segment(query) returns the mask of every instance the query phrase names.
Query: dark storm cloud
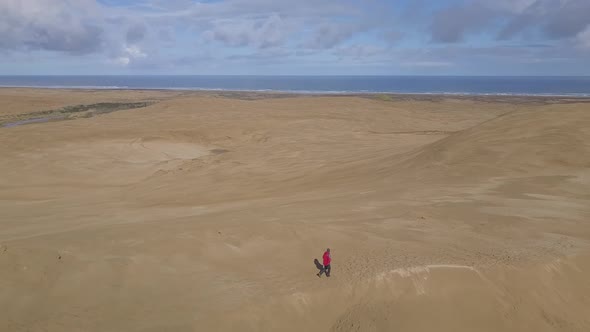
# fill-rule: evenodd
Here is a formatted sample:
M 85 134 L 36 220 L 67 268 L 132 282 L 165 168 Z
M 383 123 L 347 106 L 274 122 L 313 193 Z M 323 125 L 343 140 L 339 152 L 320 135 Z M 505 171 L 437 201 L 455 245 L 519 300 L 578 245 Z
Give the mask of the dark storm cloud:
M 126 40 L 128 44 L 133 44 L 139 42 L 143 40 L 146 34 L 147 30 L 145 24 L 141 23 L 136 23 L 129 27 L 126 34 Z
M 24 2 L 15 0 L 1 0 L 0 5 L 0 48 L 17 50 L 21 49 L 59 51 L 74 54 L 85 54 L 94 52 L 100 49 L 104 41 L 104 29 L 93 21 L 90 15 L 94 5 L 93 1 L 82 0 L 75 2 L 55 2 L 47 0 L 28 0 Z
M 538 0 L 518 15 L 511 18 L 508 24 L 499 34 L 499 39 L 509 39 L 526 30 L 538 28 L 545 37 L 555 39 L 559 39 L 572 37 L 583 31 L 590 23 L 590 1 L 586 0 Z
M 322 24 L 314 31 L 314 37 L 304 46 L 314 49 L 327 49 L 332 48 L 349 39 L 355 34 L 361 32 L 366 29 L 361 25 L 349 25 L 334 23 Z
M 203 34 L 209 40 L 219 42 L 232 47 L 241 47 L 250 46 L 258 48 L 268 48 L 278 46 L 284 43 L 287 38 L 289 28 L 288 23 L 283 20 L 280 16 L 275 14 L 266 18 L 256 19 L 217 20 L 211 23 L 212 27 Z
M 446 43 L 455 43 L 463 41 L 466 33 L 482 30 L 489 22 L 494 19 L 496 12 L 478 3 L 474 3 L 462 6 L 455 6 L 450 8 L 446 8 L 435 13 L 430 28 L 432 41 Z
M 483 32 L 495 36 L 500 40 L 505 40 L 520 37 L 526 32 L 530 33 L 526 36 L 537 36 L 537 38 L 562 39 L 574 37 L 590 25 L 590 0 L 535 0 L 505 1 L 491 1 L 475 0 L 451 7 L 442 9 L 434 13 L 430 27 L 431 38 L 434 42 L 449 43 L 455 43 L 463 41 L 468 34 Z

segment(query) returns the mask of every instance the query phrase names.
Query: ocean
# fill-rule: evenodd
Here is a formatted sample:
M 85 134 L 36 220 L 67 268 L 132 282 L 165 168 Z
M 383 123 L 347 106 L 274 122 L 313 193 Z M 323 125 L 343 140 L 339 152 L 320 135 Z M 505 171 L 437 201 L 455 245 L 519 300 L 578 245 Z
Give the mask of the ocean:
M 0 76 L 0 87 L 80 88 L 91 89 L 169 89 L 192 90 L 265 91 L 305 93 L 381 93 L 482 95 L 524 95 L 569 96 L 590 97 L 590 76 L 511 77 L 491 76 L 186 76 L 160 75 L 156 76 L 144 75 L 122 76 Z

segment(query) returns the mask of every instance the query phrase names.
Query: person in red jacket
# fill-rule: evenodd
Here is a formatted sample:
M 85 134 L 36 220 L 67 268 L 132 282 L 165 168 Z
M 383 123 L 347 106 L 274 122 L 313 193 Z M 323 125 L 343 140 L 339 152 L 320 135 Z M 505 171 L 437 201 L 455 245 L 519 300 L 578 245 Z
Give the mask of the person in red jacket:
M 330 277 L 331 265 L 330 267 L 331 261 L 330 249 L 328 248 L 327 248 L 323 255 L 323 264 L 324 268 L 318 273 L 318 276 L 321 277 L 322 273 L 325 273 L 327 277 Z

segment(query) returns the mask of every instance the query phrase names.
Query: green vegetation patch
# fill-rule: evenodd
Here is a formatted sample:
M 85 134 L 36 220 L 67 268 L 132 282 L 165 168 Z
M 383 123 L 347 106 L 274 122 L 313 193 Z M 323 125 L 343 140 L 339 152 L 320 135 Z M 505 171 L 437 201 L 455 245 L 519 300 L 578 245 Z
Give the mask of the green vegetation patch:
M 395 100 L 394 99 L 392 95 L 383 94 L 379 94 L 374 97 L 377 99 L 383 101 L 387 101 L 387 102 Z
M 143 108 L 155 103 L 147 100 L 142 102 L 110 102 L 90 104 L 66 106 L 59 109 L 32 112 L 23 114 L 10 115 L 0 116 L 0 127 L 9 127 L 31 123 L 49 122 L 53 121 L 70 120 L 78 118 L 88 118 L 99 115 L 124 110 Z

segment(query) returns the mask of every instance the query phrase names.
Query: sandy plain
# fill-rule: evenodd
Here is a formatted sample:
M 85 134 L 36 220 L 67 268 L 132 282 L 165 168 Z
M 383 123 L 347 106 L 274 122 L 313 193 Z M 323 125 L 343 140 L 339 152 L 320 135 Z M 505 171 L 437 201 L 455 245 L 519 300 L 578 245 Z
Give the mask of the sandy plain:
M 590 100 L 557 98 L 405 96 L 401 95 L 329 96 L 212 92 L 0 89 L 0 331 L 586 331 L 590 331 Z M 314 262 L 327 246 L 333 250 L 332 277 L 318 278 Z M 46 117 L 50 122 L 15 125 Z

